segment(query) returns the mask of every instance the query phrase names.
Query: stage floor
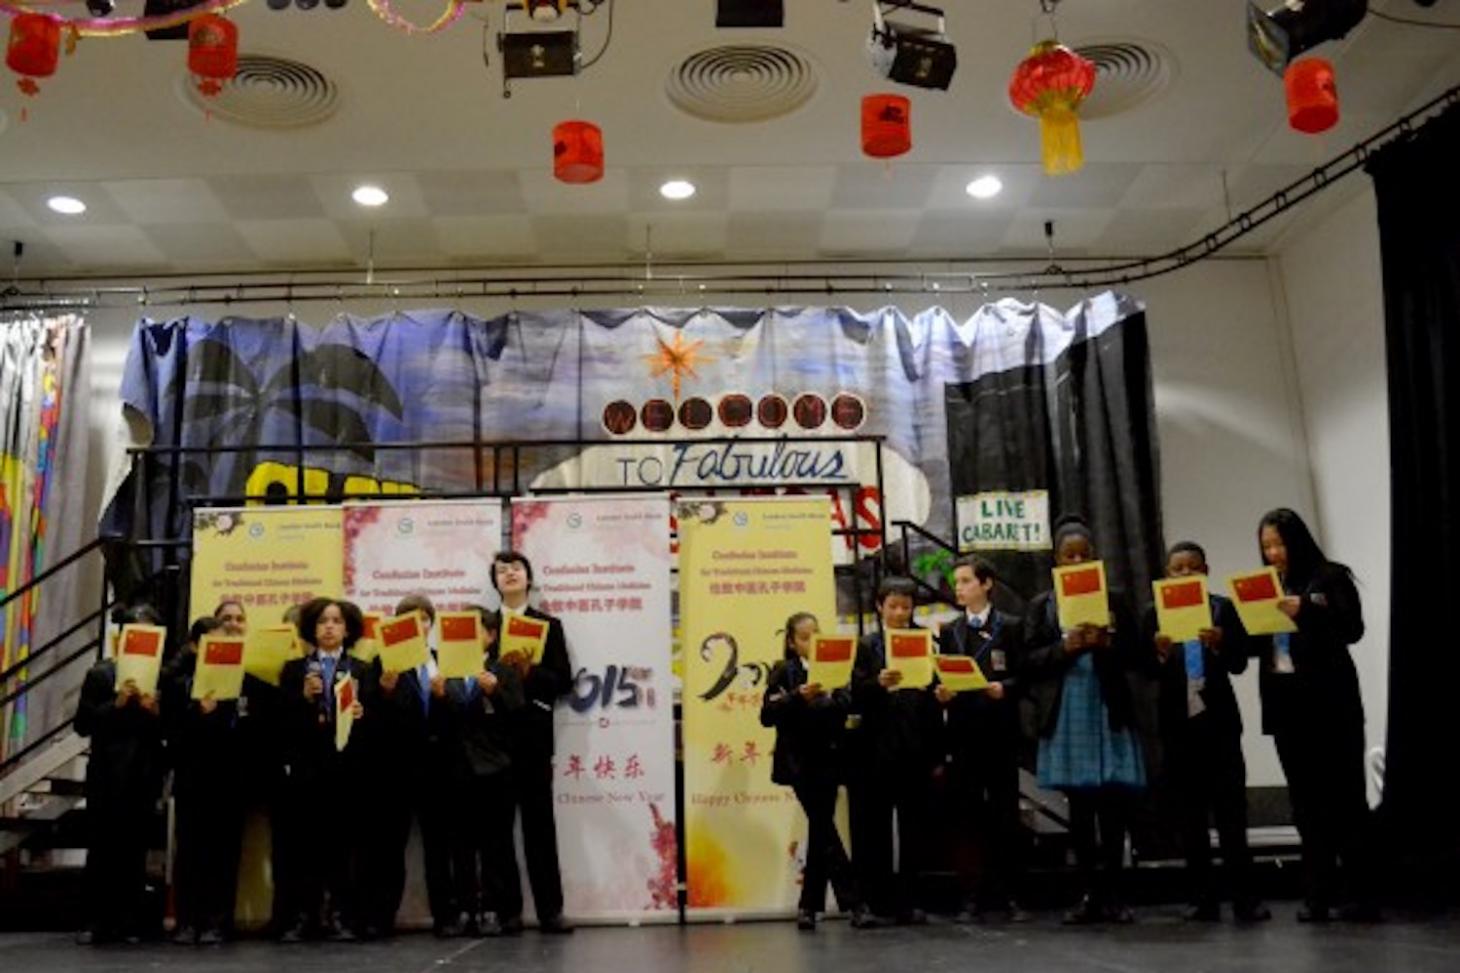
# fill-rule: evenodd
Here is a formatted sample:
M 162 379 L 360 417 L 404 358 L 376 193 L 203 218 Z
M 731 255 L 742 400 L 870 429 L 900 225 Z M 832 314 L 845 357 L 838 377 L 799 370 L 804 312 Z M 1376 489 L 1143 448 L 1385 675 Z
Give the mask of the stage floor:
M 70 934 L 0 934 L 0 969 L 17 973 L 144 970 L 166 965 L 178 969 L 249 973 L 286 969 L 289 973 L 399 971 L 406 973 L 493 971 L 517 973 L 647 973 L 664 969 L 689 973 L 881 973 L 894 970 L 978 970 L 982 973 L 1073 973 L 1080 970 L 1107 973 L 1253 973 L 1259 971 L 1453 973 L 1460 968 L 1460 916 L 1420 920 L 1394 919 L 1372 928 L 1336 924 L 1321 928 L 1296 925 L 1291 903 L 1279 903 L 1275 921 L 1259 928 L 1185 925 L 1171 912 L 1147 911 L 1136 926 L 1098 930 L 1061 928 L 1056 914 L 1045 914 L 1031 926 L 961 926 L 937 923 L 925 928 L 858 932 L 837 921 L 824 923 L 816 934 L 801 934 L 787 922 L 675 927 L 581 929 L 572 937 L 546 938 L 531 932 L 517 939 L 437 941 L 428 934 L 404 934 L 391 941 L 357 945 L 308 945 L 285 947 L 253 940 L 207 951 L 162 945 L 86 948 L 74 946 Z

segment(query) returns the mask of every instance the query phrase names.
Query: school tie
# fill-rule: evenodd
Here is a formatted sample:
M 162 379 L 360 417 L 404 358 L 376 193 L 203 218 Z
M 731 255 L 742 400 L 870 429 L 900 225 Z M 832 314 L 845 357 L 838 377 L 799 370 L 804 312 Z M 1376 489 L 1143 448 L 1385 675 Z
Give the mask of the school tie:
M 428 667 L 424 663 L 416 668 L 417 686 L 420 697 L 423 715 L 428 714 L 430 697 L 430 680 Z
M 337 662 L 335 657 L 322 654 L 320 658 L 324 697 L 327 711 L 333 716 L 335 707 L 334 678 Z

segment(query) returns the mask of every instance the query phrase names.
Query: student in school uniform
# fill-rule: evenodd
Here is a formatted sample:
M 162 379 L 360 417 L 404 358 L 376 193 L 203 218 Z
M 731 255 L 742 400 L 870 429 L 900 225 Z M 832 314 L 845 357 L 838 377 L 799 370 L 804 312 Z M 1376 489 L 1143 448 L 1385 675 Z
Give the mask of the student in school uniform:
M 1158 629 L 1156 609 L 1148 610 L 1145 628 L 1157 659 L 1159 696 L 1158 715 L 1165 771 L 1180 813 L 1180 829 L 1187 862 L 1190 903 L 1185 915 L 1188 921 L 1220 921 L 1220 897 L 1212 871 L 1209 820 L 1214 818 L 1232 896 L 1234 915 L 1238 921 L 1253 922 L 1269 920 L 1271 914 L 1259 901 L 1253 887 L 1247 829 L 1246 769 L 1241 747 L 1242 720 L 1230 677 L 1246 671 L 1252 643 L 1230 599 L 1211 592 L 1209 598 L 1213 624 L 1192 643 L 1176 644 Z M 1185 578 L 1208 575 L 1205 550 L 1195 542 L 1185 541 L 1172 545 L 1166 559 L 1167 578 Z
M 1015 900 L 1020 876 L 1019 765 L 1020 731 L 1018 702 L 1023 651 L 1023 618 L 997 610 L 990 601 L 997 578 L 991 565 L 979 557 L 964 557 L 954 567 L 955 595 L 964 612 L 940 630 L 939 654 L 972 657 L 990 683 L 987 690 L 956 694 L 939 685 L 934 694 L 945 709 L 949 757 L 948 783 L 955 798 L 959 825 L 958 869 L 965 903 L 958 921 L 975 922 L 986 910 L 1005 913 L 1013 923 L 1031 919 Z
M 241 755 L 237 700 L 214 700 L 211 693 L 198 700 L 192 699 L 201 640 L 210 633 L 226 634 L 224 623 L 212 616 L 195 620 L 184 648 L 168 666 L 162 675 L 162 713 L 173 774 L 172 792 L 175 810 L 174 900 L 178 919 L 172 942 L 181 945 L 219 945 L 230 933 L 242 829 L 243 796 L 238 768 Z
M 910 578 L 888 577 L 878 589 L 879 631 L 868 633 L 859 641 L 851 688 L 857 723 L 854 762 L 861 765 L 851 795 L 854 866 L 870 911 L 852 918 L 858 928 L 893 923 L 924 925 L 928 918 L 919 903 L 920 881 L 926 862 L 933 778 L 943 765 L 942 712 L 932 689 L 898 689 L 903 675 L 888 663 L 885 638 L 887 631 L 911 628 L 916 589 Z M 898 843 L 898 863 L 894 873 L 892 840 L 895 814 Z
M 1039 737 L 1037 768 L 1040 787 L 1063 791 L 1068 798 L 1071 833 L 1084 892 L 1079 904 L 1063 918 L 1067 924 L 1134 922 L 1134 915 L 1122 899 L 1121 881 L 1132 796 L 1147 784 L 1135 719 L 1135 707 L 1127 673 L 1140 668 L 1139 637 L 1127 600 L 1117 591 L 1109 592 L 1110 625 L 1085 625 L 1063 632 L 1060 626 L 1055 592 L 1045 591 L 1029 602 L 1025 623 L 1026 667 Z M 1057 525 L 1054 536 L 1055 564 L 1068 567 L 1097 559 L 1093 534 L 1083 519 L 1065 516 Z
M 145 911 L 146 858 L 164 771 L 163 737 L 158 694 L 141 691 L 131 679 L 117 689 L 115 657 L 109 657 L 95 664 L 85 675 L 73 724 L 77 734 L 91 739 L 84 788 L 88 837 L 84 882 L 85 927 L 76 940 L 83 945 L 97 945 L 122 940 L 134 943 L 154 931 Z M 157 613 L 144 605 L 114 616 L 116 624 L 159 624 Z
M 363 615 L 354 603 L 330 598 L 316 598 L 302 607 L 298 624 L 300 637 L 309 647 L 307 656 L 286 662 L 280 677 L 287 761 L 287 811 L 289 832 L 295 836 L 297 857 L 291 876 L 295 886 L 289 898 L 296 910 L 294 922 L 282 930 L 281 939 L 287 943 L 318 937 L 334 941 L 351 941 L 358 938 L 354 927 L 361 925 L 358 862 L 364 804 L 369 791 L 362 782 L 389 772 L 370 763 L 366 741 L 356 725 L 343 752 L 336 747 L 336 684 L 351 677 L 357 680 L 357 697 L 352 706 L 357 721 L 369 718 L 359 697 L 372 695 L 370 668 L 347 654 L 364 632 Z
M 1286 595 L 1278 607 L 1296 623 L 1297 632 L 1263 639 L 1259 684 L 1265 733 L 1272 735 L 1288 783 L 1289 795 L 1302 845 L 1307 899 L 1296 916 L 1300 922 L 1327 922 L 1337 907 L 1339 918 L 1363 922 L 1379 920 L 1364 766 L 1364 716 L 1357 673 L 1349 649 L 1365 633 L 1360 599 L 1350 568 L 1327 559 L 1300 515 L 1281 507 L 1263 516 L 1257 533 L 1264 563 L 1277 569 Z
M 450 815 L 451 871 L 455 886 L 453 900 L 461 911 L 458 917 L 437 931 L 437 936 L 497 937 L 504 932 L 498 916 L 504 900 L 512 899 L 508 887 L 521 888 L 513 847 L 514 795 L 510 779 L 515 721 L 524 703 L 522 683 L 516 669 L 497 660 L 500 614 L 480 610 L 486 642 L 481 673 L 470 679 L 445 679 L 437 672 L 429 685 L 432 696 L 431 719 L 444 761 L 444 786 L 451 796 L 444 806 Z
M 369 784 L 369 839 L 362 847 L 363 934 L 368 938 L 391 936 L 405 887 L 406 869 L 405 857 L 413 818 L 420 821 L 428 898 L 435 929 L 454 921 L 458 912 L 450 885 L 450 839 L 437 808 L 444 797 L 438 775 L 433 777 L 436 762 L 429 731 L 430 685 L 435 672 L 435 658 L 408 672 L 386 673 L 378 657 L 371 662 L 373 694 L 363 701 L 373 714 L 365 730 L 367 746 L 378 766 L 391 768 L 391 773 L 375 776 Z M 394 609 L 396 617 L 418 611 L 425 618 L 427 633 L 435 626 L 436 610 L 430 599 L 422 593 L 403 597 Z
M 492 581 L 502 600 L 502 624 L 504 632 L 512 614 L 520 614 L 549 623 L 542 660 L 535 666 L 515 652 L 501 660 L 516 669 L 522 680 L 525 699 L 516 722 L 512 751 L 511 775 L 515 807 L 521 814 L 527 873 L 541 932 L 549 934 L 570 934 L 574 929 L 564 916 L 553 797 L 554 710 L 557 701 L 571 691 L 574 677 L 561 621 L 527 604 L 533 580 L 531 562 L 522 553 L 509 550 L 494 555 Z M 521 887 L 516 883 L 506 883 L 498 914 L 504 934 L 516 935 L 523 929 Z M 513 849 L 512 870 L 517 868 Z
M 806 856 L 797 920 L 801 931 L 815 931 L 817 915 L 824 910 L 828 882 L 842 910 L 854 915 L 861 911 L 861 901 L 850 862 L 836 828 L 835 811 L 840 782 L 842 738 L 850 702 L 850 686 L 825 686 L 809 682 L 807 662 L 819 627 L 815 615 L 801 611 L 789 617 L 783 630 L 783 658 L 770 669 L 760 716 L 762 725 L 776 730 L 771 781 L 792 788 L 808 821 Z

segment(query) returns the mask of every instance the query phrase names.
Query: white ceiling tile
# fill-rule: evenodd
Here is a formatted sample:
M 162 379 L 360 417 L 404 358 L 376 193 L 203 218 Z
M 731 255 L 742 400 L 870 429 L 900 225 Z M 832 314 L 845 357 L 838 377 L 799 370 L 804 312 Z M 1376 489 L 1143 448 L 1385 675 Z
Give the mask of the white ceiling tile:
M 174 266 L 205 265 L 220 267 L 238 267 L 248 262 L 255 256 L 247 241 L 229 223 L 159 223 L 145 227 L 146 235 Z
M 267 265 L 316 265 L 335 264 L 349 260 L 351 253 L 336 223 L 324 218 L 240 220 L 234 226 L 245 239 L 259 261 Z
M 928 203 L 934 182 L 941 170 L 941 166 L 891 162 L 868 161 L 840 166 L 832 201 L 833 207 L 845 209 L 920 209 Z
M 530 212 L 544 214 L 627 214 L 630 207 L 629 180 L 626 170 L 619 168 L 607 170 L 599 182 L 587 184 L 569 184 L 558 181 L 549 169 L 523 170 L 520 175 L 523 195 Z
M 894 254 L 906 248 L 913 238 L 923 214 L 922 210 L 863 210 L 859 211 L 833 211 L 828 213 L 823 221 L 819 250 L 823 255 L 854 254 Z
M 417 174 L 427 212 L 436 217 L 488 216 L 525 213 L 527 209 L 518 172 L 510 168 L 454 171 L 425 171 Z
M 1056 256 L 1073 251 L 1087 251 L 1096 245 L 1115 214 L 1115 210 L 1083 209 L 1028 209 L 1019 212 L 1009 226 L 1001 245 L 1002 251 L 1022 255 L 1042 255 L 1046 253 L 1045 222 L 1052 221 L 1054 225 Z
M 81 266 L 108 269 L 138 267 L 154 268 L 165 267 L 169 261 L 140 228 L 128 225 L 77 224 L 70 226 L 52 226 L 45 229 L 45 236 L 74 263 Z
M 314 175 L 309 180 L 325 213 L 329 218 L 348 223 L 371 223 L 383 220 L 395 220 L 427 217 L 428 211 L 420 185 L 413 174 L 396 172 L 382 174 L 362 171 L 358 173 Z M 390 198 L 384 205 L 377 207 L 365 207 L 355 202 L 352 197 L 353 190 L 362 185 L 376 186 L 384 190 Z
M 700 257 L 722 254 L 727 248 L 729 215 L 722 212 L 695 213 L 691 212 L 673 212 L 669 213 L 637 213 L 629 216 L 627 248 L 635 254 L 643 254 L 647 247 L 657 258 Z
M 627 216 L 603 214 L 580 215 L 546 215 L 533 218 L 533 229 L 540 248 L 539 253 L 549 255 L 550 260 L 561 257 L 575 260 L 595 256 L 605 259 L 624 259 L 630 252 L 627 243 L 629 237 Z
M 519 258 L 530 256 L 537 251 L 537 241 L 531 217 L 523 215 L 481 216 L 439 217 L 433 220 L 437 239 L 444 252 L 453 258 L 466 260 L 477 259 Z
M 209 185 L 229 215 L 235 220 L 256 221 L 270 220 L 299 221 L 326 215 L 320 199 L 307 175 L 259 173 L 255 174 L 218 175 L 208 178 Z
M 729 208 L 736 212 L 769 212 L 822 211 L 829 208 L 837 177 L 837 167 L 828 165 L 765 165 L 761 166 L 734 166 L 729 169 Z
M 1144 166 L 1126 191 L 1119 204 L 1122 209 L 1142 209 L 1149 210 L 1172 209 L 1182 210 L 1203 209 L 1221 205 L 1223 200 L 1222 171 L 1220 167 L 1209 165 L 1179 165 L 1152 164 Z
M 211 222 L 227 223 L 228 214 L 205 180 L 194 178 L 190 179 L 148 179 L 107 181 L 104 186 L 132 222 L 142 224 L 195 224 Z
M 746 259 L 777 258 L 790 258 L 814 252 L 820 246 L 822 215 L 790 212 L 731 212 L 729 220 L 727 252 L 736 257 Z

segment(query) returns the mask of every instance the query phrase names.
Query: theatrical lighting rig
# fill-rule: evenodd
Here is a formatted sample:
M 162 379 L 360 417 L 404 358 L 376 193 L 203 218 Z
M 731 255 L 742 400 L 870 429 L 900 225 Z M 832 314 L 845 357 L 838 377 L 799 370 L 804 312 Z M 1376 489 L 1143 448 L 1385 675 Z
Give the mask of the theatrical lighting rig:
M 1247 12 L 1247 34 L 1249 50 L 1265 65 L 1276 74 L 1282 75 L 1290 63 L 1301 54 L 1326 42 L 1342 38 L 1361 22 L 1368 12 L 1367 0 L 1287 0 L 1274 6 L 1265 6 L 1250 0 Z
M 497 34 L 497 48 L 502 57 L 503 98 L 511 97 L 511 82 L 516 79 L 572 76 L 596 62 L 606 48 L 612 33 L 612 0 L 510 0 L 504 6 L 503 30 Z M 609 32 L 603 48 L 593 58 L 585 62 L 581 51 L 580 32 L 582 19 L 605 7 L 609 9 Z M 564 20 L 569 10 L 577 14 L 576 21 L 571 28 L 542 29 L 542 25 L 555 25 Z M 530 23 L 523 29 L 514 29 L 514 14 L 518 18 L 525 16 Z
M 916 87 L 947 90 L 957 66 L 956 48 L 947 38 L 944 10 L 908 0 L 873 0 L 874 21 L 868 43 L 868 55 L 874 69 L 889 80 Z M 887 14 L 904 11 L 933 18 L 936 26 L 922 27 L 887 19 Z
M 780 28 L 784 26 L 784 0 L 717 0 L 716 28 Z

